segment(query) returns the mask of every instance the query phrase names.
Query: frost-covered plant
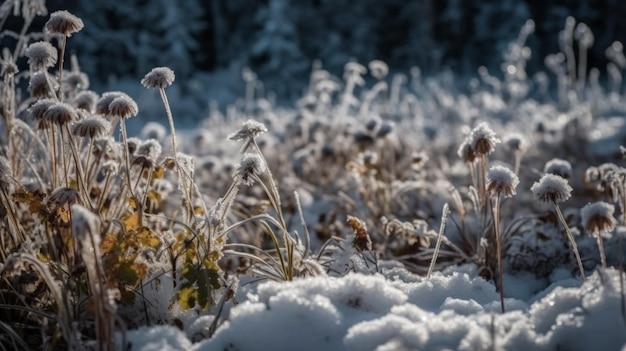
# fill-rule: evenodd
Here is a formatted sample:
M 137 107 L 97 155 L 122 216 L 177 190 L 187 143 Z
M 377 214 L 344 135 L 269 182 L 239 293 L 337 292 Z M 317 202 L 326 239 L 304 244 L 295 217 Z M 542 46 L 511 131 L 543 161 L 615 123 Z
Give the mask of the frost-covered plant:
M 534 183 L 530 189 L 536 199 L 541 202 L 553 204 L 555 208 L 558 218 L 564 227 L 576 258 L 581 277 L 585 278 L 585 274 L 584 269 L 577 246 L 576 242 L 573 236 L 558 204 L 570 198 L 572 190 L 566 179 L 554 174 L 544 174 L 539 181 Z
M 500 294 L 501 309 L 503 314 L 505 311 L 504 303 L 503 280 L 502 253 L 500 227 L 500 203 L 502 197 L 506 198 L 511 197 L 516 194 L 516 189 L 519 183 L 519 180 L 516 174 L 508 168 L 501 166 L 495 166 L 490 168 L 487 174 L 487 192 L 495 201 L 492 208 L 492 212 L 496 242 L 496 250 L 498 269 L 498 283 Z
M 603 234 L 611 232 L 616 227 L 616 221 L 613 216 L 614 206 L 608 203 L 601 201 L 585 205 L 581 210 L 581 219 L 584 229 L 589 233 L 596 237 L 601 260 L 602 268 L 606 270 L 606 258 L 602 236 Z

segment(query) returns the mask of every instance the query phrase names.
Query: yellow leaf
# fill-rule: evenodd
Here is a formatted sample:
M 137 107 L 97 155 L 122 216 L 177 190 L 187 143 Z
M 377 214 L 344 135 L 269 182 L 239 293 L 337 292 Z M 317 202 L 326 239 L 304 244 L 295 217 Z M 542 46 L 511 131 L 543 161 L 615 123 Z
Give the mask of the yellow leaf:
M 163 177 L 165 173 L 165 169 L 162 167 L 158 167 L 153 171 L 152 175 L 153 179 L 158 179 L 163 178 Z
M 121 217 L 121 220 L 123 224 L 125 229 L 130 232 L 130 231 L 137 230 L 140 226 L 140 216 L 139 212 L 135 212 L 131 214 L 126 214 Z M 130 199 L 129 202 L 131 201 Z
M 112 250 L 116 243 L 117 239 L 115 235 L 111 234 L 106 234 L 102 240 L 100 246 L 100 247 L 102 254 L 105 254 Z

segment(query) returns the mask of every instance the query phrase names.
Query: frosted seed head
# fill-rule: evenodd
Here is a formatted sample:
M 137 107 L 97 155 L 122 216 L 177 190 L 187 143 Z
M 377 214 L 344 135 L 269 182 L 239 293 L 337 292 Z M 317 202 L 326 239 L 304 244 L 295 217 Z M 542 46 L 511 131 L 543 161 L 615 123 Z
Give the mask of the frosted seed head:
M 140 133 L 140 137 L 144 139 L 152 139 L 161 140 L 167 135 L 167 131 L 165 127 L 161 123 L 155 122 L 147 122 L 142 129 Z
M 160 143 L 155 139 L 149 139 L 141 143 L 137 149 L 136 154 L 139 155 L 145 156 L 152 159 L 155 163 L 157 159 L 158 159 L 162 152 L 162 147 Z
M 145 87 L 149 89 L 160 89 L 165 88 L 169 86 L 174 82 L 175 78 L 174 71 L 167 67 L 157 67 L 152 69 L 149 73 L 147 73 L 141 81 L 141 84 Z
M 48 196 L 47 201 L 48 204 L 53 204 L 57 206 L 66 205 L 71 205 L 76 203 L 78 199 L 78 191 L 74 189 L 66 187 L 57 188 Z
M 384 62 L 380 60 L 374 60 L 369 63 L 369 69 L 372 76 L 377 79 L 380 80 L 385 79 L 388 74 L 389 70 L 388 65 Z
M 81 19 L 67 11 L 63 10 L 61 11 L 57 11 L 52 13 L 48 21 L 46 22 L 45 27 L 47 31 L 53 34 L 58 34 L 63 35 L 69 37 L 74 33 L 80 31 L 84 27 L 84 23 Z
M 111 115 L 117 117 L 127 119 L 138 114 L 138 107 L 134 100 L 127 95 L 123 94 L 114 98 L 109 105 L 109 111 Z
M 465 139 L 464 141 L 459 147 L 457 151 L 457 154 L 464 162 L 469 163 L 474 163 L 476 160 L 476 153 L 472 146 L 469 142 L 469 139 Z
M 71 129 L 72 133 L 76 136 L 93 138 L 106 135 L 110 131 L 111 127 L 110 122 L 99 116 L 90 115 L 80 120 L 73 125 Z
M 616 225 L 616 220 L 613 215 L 614 211 L 614 205 L 599 200 L 598 202 L 590 203 L 584 206 L 581 210 L 581 218 L 583 226 L 588 233 L 595 233 L 599 234 L 612 231 Z
M 556 174 L 566 179 L 571 179 L 572 175 L 572 168 L 571 164 L 567 161 L 562 159 L 554 158 L 546 163 L 544 167 L 544 173 Z
M 43 115 L 43 119 L 53 124 L 64 125 L 71 122 L 78 120 L 79 118 L 78 114 L 74 107 L 66 103 L 60 102 L 56 102 L 47 109 Z
M 521 134 L 513 133 L 514 134 L 510 134 L 505 138 L 504 143 L 508 149 L 514 152 L 524 152 L 527 146 L 527 143 L 525 139 Z
M 546 174 L 541 177 L 539 181 L 534 183 L 530 190 L 538 201 L 550 203 L 555 203 L 564 201 L 570 198 L 572 190 L 566 179 L 554 174 Z
M 98 95 L 94 92 L 89 90 L 84 90 L 76 94 L 74 98 L 74 105 L 78 108 L 90 112 L 94 112 L 95 110 L 96 103 L 99 99 Z
M 84 72 L 71 71 L 64 74 L 63 79 L 63 85 L 64 91 L 83 90 L 89 88 L 89 78 Z
M 44 71 L 38 71 L 31 75 L 29 82 L 28 89 L 30 94 L 32 98 L 41 99 L 48 98 L 54 96 L 54 91 L 50 89 L 51 85 L 54 90 L 58 89 L 58 83 L 53 79 L 49 80 L 51 84 L 48 84 L 48 80 Z
M 57 49 L 48 42 L 44 41 L 38 41 L 30 44 L 26 49 L 25 54 L 28 59 L 28 63 L 32 68 L 36 70 L 45 69 L 51 67 L 55 65 L 57 61 Z
M 236 165 L 235 170 L 233 177 L 236 182 L 239 181 L 249 186 L 253 185 L 255 181 L 255 176 L 258 176 L 266 170 L 266 166 L 263 160 L 260 155 L 253 153 L 246 153 L 238 164 Z
M 113 91 L 109 92 L 104 92 L 102 95 L 96 103 L 95 110 L 96 113 L 104 115 L 109 115 L 110 111 L 109 106 L 113 100 L 117 97 L 126 95 L 125 93 L 118 91 Z
M 495 132 L 489 127 L 487 123 L 482 122 L 471 131 L 469 136 L 468 141 L 474 151 L 478 156 L 491 154 L 495 149 L 495 145 L 501 142 L 496 136 Z
M 251 119 L 250 119 L 243 123 L 240 129 L 235 132 L 228 135 L 227 139 L 235 141 L 247 139 L 253 139 L 265 132 L 267 132 L 267 129 L 264 124 Z
M 135 153 L 143 142 L 142 141 L 142 140 L 136 137 L 131 137 L 127 139 L 128 150 L 130 155 L 136 154 Z
M 519 179 L 515 173 L 507 167 L 501 166 L 492 166 L 487 173 L 487 190 L 492 196 L 500 194 L 506 197 L 510 197 L 516 194 L 516 188 L 519 183 Z

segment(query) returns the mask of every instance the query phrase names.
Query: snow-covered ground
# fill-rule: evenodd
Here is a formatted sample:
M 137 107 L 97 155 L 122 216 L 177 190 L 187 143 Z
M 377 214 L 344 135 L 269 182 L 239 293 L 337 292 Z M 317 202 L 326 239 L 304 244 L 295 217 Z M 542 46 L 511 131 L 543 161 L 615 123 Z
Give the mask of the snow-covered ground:
M 601 350 L 620 350 L 626 344 L 624 294 L 617 270 L 596 271 L 584 282 L 563 271 L 555 272 L 548 287 L 523 298 L 506 298 L 506 314 L 500 314 L 499 296 L 492 285 L 476 275 L 467 267 L 460 267 L 435 274 L 428 280 L 411 274 L 397 266 L 383 269 L 383 273 L 375 275 L 350 274 L 341 278 L 325 277 L 307 278 L 285 283 L 266 282 L 240 289 L 239 304 L 230 309 L 228 320 L 218 328 L 213 338 L 194 344 L 190 341 L 196 333 L 207 332 L 212 321 L 210 317 L 196 319 L 183 331 L 174 326 L 142 327 L 127 334 L 133 350 L 151 351 L 164 350 L 356 350 Z M 514 277 L 508 275 L 505 284 L 514 289 L 523 289 L 538 284 L 530 276 Z

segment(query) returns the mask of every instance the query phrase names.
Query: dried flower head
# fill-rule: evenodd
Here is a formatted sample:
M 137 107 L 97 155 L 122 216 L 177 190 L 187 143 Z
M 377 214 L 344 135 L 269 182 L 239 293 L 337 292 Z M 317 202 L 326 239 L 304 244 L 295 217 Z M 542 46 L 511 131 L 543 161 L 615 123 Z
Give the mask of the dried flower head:
M 151 158 L 156 161 L 162 153 L 162 147 L 160 143 L 155 139 L 149 139 L 142 142 L 136 150 L 136 154 L 144 156 Z
M 504 144 L 510 151 L 517 152 L 522 152 L 526 149 L 527 145 L 527 142 L 525 138 L 520 134 L 516 133 L 512 133 L 507 136 L 504 140 Z
M 88 88 L 90 83 L 88 77 L 85 73 L 77 71 L 70 71 L 63 75 L 63 87 L 65 91 L 79 90 L 83 90 Z
M 384 79 L 387 75 L 389 71 L 388 65 L 384 62 L 380 60 L 374 60 L 369 63 L 369 69 L 372 76 L 377 79 L 380 80 Z
M 99 99 L 98 94 L 90 90 L 83 90 L 76 94 L 74 98 L 74 103 L 77 108 L 82 109 L 89 112 L 94 112 L 95 107 L 98 100 Z
M 78 191 L 74 189 L 67 187 L 59 187 L 54 190 L 47 198 L 47 202 L 50 204 L 55 204 L 56 206 L 67 205 L 71 205 L 76 203 L 78 199 Z
M 491 153 L 495 150 L 495 145 L 500 143 L 500 139 L 497 138 L 496 135 L 488 125 L 487 123 L 482 122 L 472 130 L 468 138 L 468 141 L 474 151 L 478 155 L 487 155 Z
M 48 79 L 46 73 L 42 71 L 38 71 L 31 75 L 29 82 L 28 89 L 32 98 L 41 99 L 48 98 L 54 96 L 54 92 L 58 87 L 56 80 Z M 51 84 L 48 84 L 49 80 Z M 52 86 L 52 91 L 50 85 Z
M 141 81 L 141 84 L 145 87 L 149 89 L 161 89 L 165 88 L 169 86 L 174 82 L 175 78 L 174 71 L 167 67 L 157 67 L 152 69 L 149 73 L 147 73 Z
M 110 115 L 110 111 L 109 106 L 114 99 L 120 96 L 128 96 L 124 93 L 119 91 L 111 91 L 103 93 L 97 102 L 95 107 L 96 113 L 104 115 Z
M 110 160 L 103 162 L 101 169 L 104 174 L 109 174 L 114 175 L 118 173 L 119 169 L 119 163 L 116 161 Z
M 553 159 L 547 162 L 544 167 L 544 173 L 548 173 L 558 175 L 566 179 L 570 179 L 572 176 L 572 168 L 571 164 L 567 161 L 562 159 L 557 158 L 553 158 Z
M 6 192 L 10 192 L 12 187 L 12 171 L 9 164 L 8 160 L 4 156 L 0 156 L 0 189 Z
M 584 206 L 581 210 L 581 218 L 583 226 L 588 233 L 597 233 L 599 234 L 612 231 L 616 225 L 616 220 L 613 215 L 614 211 L 614 205 L 599 200 L 598 202 L 590 203 Z
M 106 135 L 110 131 L 111 127 L 110 122 L 99 116 L 93 115 L 88 115 L 88 116 L 80 120 L 73 125 L 71 129 L 72 133 L 77 136 L 93 138 Z
M 572 189 L 567 180 L 555 174 L 544 174 L 539 181 L 534 183 L 530 190 L 537 199 L 543 202 L 555 203 L 564 201 L 570 198 Z
M 140 137 L 144 139 L 151 139 L 162 140 L 166 136 L 167 132 L 166 128 L 160 123 L 150 121 L 145 124 L 140 133 Z
M 487 190 L 492 196 L 500 194 L 506 197 L 510 197 L 516 194 L 516 188 L 519 183 L 519 178 L 513 171 L 506 167 L 498 165 L 490 168 L 487 174 Z
M 253 185 L 256 177 L 257 177 L 266 170 L 266 166 L 264 161 L 261 156 L 255 153 L 246 153 L 238 164 L 236 165 L 235 170 L 233 177 L 236 181 L 240 181 L 249 186 Z
M 123 94 L 114 98 L 109 105 L 109 111 L 111 115 L 117 117 L 126 119 L 138 114 L 138 107 L 134 100 L 127 95 Z
M 346 222 L 352 229 L 354 234 L 353 242 L 352 243 L 354 248 L 359 252 L 372 250 L 372 244 L 371 239 L 367 231 L 366 225 L 363 221 L 356 217 L 348 215 Z
M 466 138 L 463 142 L 459 147 L 457 151 L 457 155 L 466 163 L 473 163 L 476 161 L 477 155 L 472 146 L 469 142 L 469 139 Z
M 55 65 L 57 61 L 57 55 L 58 57 L 57 49 L 48 42 L 44 41 L 38 41 L 30 44 L 26 49 L 25 54 L 28 59 L 28 64 L 35 70 L 45 69 L 51 67 Z
M 69 37 L 74 33 L 80 31 L 84 26 L 83 21 L 79 18 L 67 11 L 63 10 L 64 11 L 57 11 L 52 13 L 48 21 L 46 22 L 45 27 L 49 32 L 55 34 L 60 34 Z
M 60 125 L 64 125 L 71 122 L 79 119 L 79 116 L 77 112 L 74 107 L 66 103 L 60 102 L 55 102 L 44 112 L 43 119 L 51 123 Z
M 242 140 L 250 140 L 255 138 L 261 134 L 267 131 L 267 129 L 264 124 L 251 119 L 250 119 L 243 123 L 240 129 L 235 132 L 228 135 L 227 139 L 235 141 Z
M 44 120 L 44 114 L 50 106 L 57 102 L 51 99 L 40 99 L 28 108 L 27 112 L 29 113 L 33 119 L 37 124 L 37 128 L 41 129 L 50 126 L 50 123 Z
M 136 137 L 132 137 L 127 139 L 128 150 L 130 155 L 134 154 L 139 147 L 142 143 L 142 140 Z

